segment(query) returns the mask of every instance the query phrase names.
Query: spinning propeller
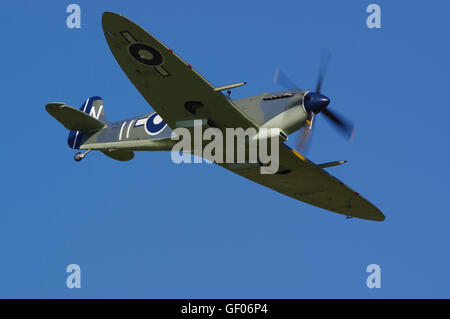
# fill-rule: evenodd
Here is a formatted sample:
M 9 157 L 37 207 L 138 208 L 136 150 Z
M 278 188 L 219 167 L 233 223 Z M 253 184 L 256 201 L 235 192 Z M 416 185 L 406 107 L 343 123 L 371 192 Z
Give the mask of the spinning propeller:
M 310 91 L 306 93 L 303 100 L 303 104 L 306 112 L 309 114 L 309 118 L 305 127 L 300 137 L 299 142 L 300 151 L 305 151 L 311 134 L 315 117 L 317 114 L 322 113 L 344 136 L 350 140 L 354 137 L 355 126 L 333 111 L 329 110 L 327 107 L 330 102 L 329 98 L 321 93 L 324 78 L 329 62 L 331 54 L 329 50 L 324 50 L 322 54 L 317 84 L 314 92 Z M 279 85 L 287 89 L 291 89 L 299 87 L 291 81 L 287 75 L 282 72 L 278 67 L 275 72 L 274 82 Z

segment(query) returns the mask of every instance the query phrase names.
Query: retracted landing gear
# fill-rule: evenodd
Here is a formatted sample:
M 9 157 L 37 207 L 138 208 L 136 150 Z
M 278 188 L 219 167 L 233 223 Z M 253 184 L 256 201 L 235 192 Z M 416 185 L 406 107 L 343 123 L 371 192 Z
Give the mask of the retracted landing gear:
M 82 160 L 91 150 L 90 149 L 88 150 L 87 151 L 83 153 L 79 152 L 74 155 L 74 160 L 78 162 Z

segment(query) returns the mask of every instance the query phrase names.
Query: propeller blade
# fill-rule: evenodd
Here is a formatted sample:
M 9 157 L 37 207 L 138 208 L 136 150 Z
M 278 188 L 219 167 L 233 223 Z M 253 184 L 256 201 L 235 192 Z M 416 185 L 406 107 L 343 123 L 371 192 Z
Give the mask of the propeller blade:
M 322 52 L 320 63 L 318 81 L 316 87 L 315 92 L 320 93 L 322 88 L 323 82 L 329 63 L 331 56 L 331 51 L 328 49 L 323 49 Z
M 298 86 L 283 72 L 281 70 L 278 66 L 275 71 L 274 78 L 274 83 L 288 90 L 296 89 Z
M 315 112 L 317 113 L 323 113 L 326 118 L 342 133 L 351 141 L 355 132 L 355 126 L 334 112 L 326 108 L 327 104 L 329 103 L 329 99 L 322 95 L 322 98 L 326 99 L 326 104 L 319 108 L 311 106 L 311 101 L 308 109 L 311 111 L 309 125 L 305 126 L 298 143 L 300 152 L 305 152 L 311 136 Z M 331 52 L 328 48 L 324 48 L 321 55 L 318 79 L 315 91 L 313 93 L 320 97 L 320 93 L 323 85 L 324 78 L 326 74 L 331 57 Z M 297 88 L 298 87 L 278 66 L 275 71 L 274 82 L 288 90 Z
M 313 113 L 311 114 L 311 118 L 309 121 L 309 125 L 307 125 L 305 126 L 301 135 L 299 139 L 298 146 L 299 144 L 299 151 L 302 153 L 306 153 L 309 143 L 311 136 L 313 125 L 315 117 Z
M 323 113 L 328 120 L 333 124 L 334 124 L 337 129 L 341 132 L 351 141 L 353 138 L 355 131 L 355 126 L 349 122 L 328 109 L 324 109 L 321 113 Z
M 302 154 L 306 153 L 309 142 L 311 136 L 312 130 L 308 127 L 306 127 L 304 128 L 299 140 L 299 150 Z

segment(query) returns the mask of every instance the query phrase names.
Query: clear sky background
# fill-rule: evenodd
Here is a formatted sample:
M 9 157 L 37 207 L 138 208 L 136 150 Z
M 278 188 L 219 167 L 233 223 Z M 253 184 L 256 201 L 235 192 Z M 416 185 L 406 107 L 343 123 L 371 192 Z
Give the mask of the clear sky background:
M 1 130 L 0 297 L 127 298 L 384 298 L 450 297 L 449 180 L 449 117 L 448 86 L 450 82 L 449 1 L 376 1 L 381 7 L 382 29 L 366 28 L 366 8 L 370 1 L 230 1 L 18 1 L 3 4 L 0 11 L 2 119 Z M 304 204 L 242 178 L 218 166 L 205 164 L 173 164 L 169 152 L 137 153 L 134 161 L 121 163 L 95 152 L 79 163 L 73 162 L 74 151 L 67 146 L 67 131 L 43 109 L 48 102 L 59 101 L 78 107 L 88 97 L 98 95 L 104 98 L 107 118 L 111 121 L 146 113 L 151 109 L 114 60 L 102 33 L 101 16 L 104 11 L 118 12 L 130 18 L 168 45 L 216 86 L 248 80 L 247 86 L 234 90 L 233 98 L 280 90 L 272 81 L 275 68 L 279 66 L 303 89 L 314 89 L 322 47 L 328 47 L 334 52 L 322 92 L 332 99 L 330 106 L 357 124 L 357 133 L 352 143 L 346 142 L 322 117 L 318 119 L 308 156 L 314 163 L 348 159 L 347 164 L 328 170 L 374 203 L 387 217 L 383 223 L 352 219 Z M 81 29 L 66 28 L 66 6 L 72 2 L 81 5 Z M 74 263 L 80 265 L 82 289 L 66 288 L 66 265 Z M 373 263 L 381 266 L 381 289 L 368 289 L 366 267 Z M 294 147 L 297 134 L 292 135 L 288 144 Z

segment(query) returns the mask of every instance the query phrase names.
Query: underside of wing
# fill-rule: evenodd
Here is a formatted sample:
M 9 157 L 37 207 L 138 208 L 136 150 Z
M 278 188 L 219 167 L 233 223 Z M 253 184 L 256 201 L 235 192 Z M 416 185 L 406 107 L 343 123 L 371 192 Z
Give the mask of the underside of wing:
M 376 221 L 383 221 L 385 217 L 380 210 L 359 194 L 331 175 L 304 157 L 294 150 L 282 143 L 280 145 L 280 168 L 277 174 L 261 174 L 259 165 L 240 166 L 224 164 L 222 166 L 244 177 L 288 196 L 307 203 L 316 206 L 347 216 Z
M 209 120 L 211 125 L 219 127 L 258 127 L 252 121 L 225 96 L 219 92 L 194 69 L 171 50 L 135 23 L 120 15 L 109 12 L 104 12 L 102 21 L 105 37 L 116 60 L 131 81 L 147 101 L 173 130 L 177 123 L 200 118 Z

